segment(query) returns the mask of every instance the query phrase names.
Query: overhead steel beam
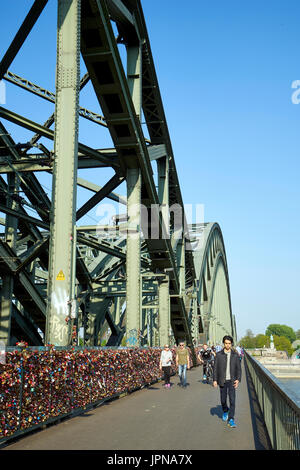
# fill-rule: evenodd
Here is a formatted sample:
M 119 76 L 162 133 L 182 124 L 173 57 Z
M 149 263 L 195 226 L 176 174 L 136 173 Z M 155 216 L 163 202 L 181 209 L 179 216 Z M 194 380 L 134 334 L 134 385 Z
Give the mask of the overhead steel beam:
M 89 76 L 87 72 L 82 78 L 80 82 L 80 90 L 85 87 L 89 80 Z M 54 112 L 47 120 L 44 124 L 44 127 L 48 128 L 52 127 L 51 126 L 54 122 Z M 29 145 L 34 145 L 41 137 L 42 136 L 38 133 L 36 133 L 31 139 L 29 142 Z
M 76 214 L 76 221 L 77 221 L 81 218 L 87 213 L 97 204 L 106 197 L 123 182 L 125 178 L 124 177 L 119 175 L 120 174 L 115 174 L 102 188 L 79 209 L 78 210 Z
M 2 212 L 13 216 L 19 219 L 21 219 L 39 227 L 49 230 L 50 224 L 28 215 L 25 211 L 23 213 L 19 210 L 15 210 L 8 207 L 2 204 L 0 204 L 0 212 Z
M 108 9 L 111 15 L 114 19 L 116 21 L 127 24 L 128 25 L 134 26 L 134 17 L 121 0 L 110 0 L 108 3 Z
M 28 80 L 8 71 L 4 76 L 3 79 L 32 93 L 50 102 L 55 103 L 55 93 L 51 92 L 46 89 L 39 86 Z M 79 115 L 106 128 L 107 126 L 104 117 L 94 112 L 82 107 L 79 107 Z M 51 119 L 51 125 L 54 121 L 54 114 L 48 119 Z
M 103 188 L 100 186 L 95 184 L 81 178 L 77 178 L 77 185 L 90 190 L 96 193 L 97 193 Z M 119 203 L 122 204 L 126 205 L 127 201 L 125 197 L 118 194 L 114 192 L 110 192 L 106 197 Z
M 103 252 L 115 257 L 125 260 L 126 258 L 126 249 L 123 249 L 112 243 L 107 242 L 103 240 L 92 237 L 85 236 L 78 233 L 77 236 L 77 241 L 82 244 Z M 142 267 L 150 268 L 151 261 L 146 258 L 147 257 L 142 256 L 141 259 Z
M 39 240 L 43 238 L 38 228 L 33 224 L 35 223 L 30 223 L 26 216 L 30 217 L 20 205 L 18 211 L 14 211 L 14 209 L 10 209 L 7 205 L 6 197 L 0 194 L 0 201 L 1 207 L 0 211 L 7 213 L 12 210 L 11 215 L 19 219 L 18 224 L 18 228 L 22 233 L 26 234 L 30 234 L 33 240 Z M 3 193 L 7 194 L 7 187 L 0 176 L 0 187 L 4 189 Z M 24 216 L 24 218 L 21 217 Z
M 54 131 L 51 130 L 24 117 L 5 108 L 0 107 L 0 116 L 18 125 L 34 132 L 38 132 L 39 134 L 51 140 L 54 140 Z M 118 162 L 108 158 L 97 151 L 83 144 L 78 143 L 78 150 L 82 153 L 98 160 L 113 167 L 115 166 L 117 167 L 119 166 Z
M 15 297 L 20 301 L 24 308 L 31 312 L 33 318 L 42 331 L 44 331 L 45 327 L 46 305 L 44 300 L 34 284 L 26 270 L 22 270 L 17 276 L 14 276 L 14 285 L 13 289 Z M 1 273 L 5 272 L 13 274 L 18 270 L 19 261 L 14 250 L 13 250 L 5 243 L 0 240 L 0 259 Z
M 39 172 L 43 171 L 52 172 L 53 168 L 54 160 L 48 156 L 44 156 L 44 154 L 25 154 L 26 156 L 21 157 L 20 160 L 8 164 L 9 155 L 5 156 L 0 156 L 0 174 L 12 173 L 14 172 L 22 174 L 22 173 Z M 79 153 L 78 156 L 78 169 L 98 168 L 111 167 L 111 161 L 104 163 L 97 159 L 86 156 Z M 100 190 L 102 186 L 95 185 L 94 183 L 86 182 L 82 178 L 78 178 L 78 185 L 96 192 Z M 106 197 L 126 205 L 126 198 L 125 198 L 114 193 L 112 193 Z
M 51 203 L 47 195 L 41 185 L 37 179 L 34 174 L 26 176 L 19 174 L 20 180 L 20 186 L 27 196 L 31 203 L 35 205 L 39 214 L 42 219 L 47 219 L 48 215 L 45 211 L 47 211 L 50 207 Z M 12 168 L 10 169 L 14 171 L 13 164 L 17 162 L 21 159 L 17 146 L 11 136 L 7 132 L 5 128 L 0 121 L 0 144 L 3 144 L 4 148 L 1 152 L 3 156 L 3 154 L 7 148 L 8 157 L 5 162 Z M 0 162 L 1 160 L 1 153 L 0 155 Z M 16 171 L 17 175 L 19 173 Z
M 39 158 L 21 158 L 20 161 L 17 161 L 12 164 L 6 162 L 8 158 L 3 159 L 3 157 L 0 157 L 0 170 L 0 174 L 14 173 L 15 172 L 22 173 L 26 172 L 47 171 L 52 171 L 53 167 L 53 163 L 48 157 L 44 158 L 37 157 Z M 2 160 L 1 159 L 5 161 L 1 161 Z
M 22 339 L 28 341 L 29 344 L 33 344 L 37 346 L 43 346 L 43 339 L 37 330 L 37 326 L 33 323 L 30 317 L 27 312 L 21 313 L 18 309 L 14 303 L 12 305 L 12 329 L 14 336 L 18 335 L 18 331 L 19 329 L 19 334 Z
M 37 242 L 24 253 L 23 253 L 19 256 L 21 263 L 18 267 L 16 273 L 20 272 L 25 267 L 38 257 L 41 252 L 47 249 L 48 249 L 49 243 L 49 237 L 44 238 L 46 239 Z
M 149 145 L 147 148 L 150 160 L 152 161 L 156 160 L 160 160 L 159 159 L 167 156 L 167 152 L 166 147 L 164 144 L 159 144 L 161 145 Z
M 99 274 L 95 280 L 95 281 L 104 279 L 110 274 L 117 271 L 122 267 L 125 265 L 125 261 L 121 261 L 116 263 L 115 263 L 109 268 L 105 269 Z
M 35 1 L 27 15 L 18 31 L 9 47 L 2 59 L 0 63 L 0 80 L 1 80 L 13 61 L 23 44 L 27 37 L 43 10 L 46 5 L 48 0 L 35 0 Z

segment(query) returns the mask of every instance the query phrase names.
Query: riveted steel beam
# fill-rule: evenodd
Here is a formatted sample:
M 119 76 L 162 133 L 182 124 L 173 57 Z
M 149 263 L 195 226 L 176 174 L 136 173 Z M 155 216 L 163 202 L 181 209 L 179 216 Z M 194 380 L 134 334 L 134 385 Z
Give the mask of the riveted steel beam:
M 66 318 L 70 313 L 68 309 L 75 296 L 76 258 L 76 227 L 76 196 L 77 174 L 78 136 L 78 121 L 80 70 L 80 13 L 81 1 L 63 0 L 58 0 L 58 19 L 56 93 L 55 118 L 54 150 L 55 158 L 53 173 L 52 203 L 49 254 L 49 266 L 47 316 L 46 341 L 52 344 L 63 346 L 69 345 L 71 341 L 71 330 L 72 322 L 66 323 Z M 65 305 L 61 308 L 61 302 Z
M 159 344 L 162 348 L 165 344 L 169 344 L 170 339 L 169 335 L 170 335 L 170 307 L 169 284 L 169 280 L 167 276 L 165 279 L 160 281 L 158 289 L 159 309 Z
M 55 94 L 26 79 L 8 71 L 4 76 L 3 79 L 30 92 L 50 102 L 55 103 Z M 103 116 L 80 106 L 79 109 L 79 115 L 85 118 L 104 127 L 108 127 Z M 54 121 L 54 114 L 49 118 L 48 122 L 51 121 L 51 126 Z

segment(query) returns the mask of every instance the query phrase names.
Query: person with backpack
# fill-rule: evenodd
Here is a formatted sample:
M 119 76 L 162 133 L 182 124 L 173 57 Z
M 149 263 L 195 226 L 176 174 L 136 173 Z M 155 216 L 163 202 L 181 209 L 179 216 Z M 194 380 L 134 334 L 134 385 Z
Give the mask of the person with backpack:
M 207 378 L 206 376 L 207 366 L 210 361 L 212 362 L 214 361 L 215 353 L 211 347 L 210 349 L 206 343 L 204 343 L 203 346 L 203 348 L 199 351 L 198 356 L 201 366 L 203 363 L 203 380 L 206 380 Z

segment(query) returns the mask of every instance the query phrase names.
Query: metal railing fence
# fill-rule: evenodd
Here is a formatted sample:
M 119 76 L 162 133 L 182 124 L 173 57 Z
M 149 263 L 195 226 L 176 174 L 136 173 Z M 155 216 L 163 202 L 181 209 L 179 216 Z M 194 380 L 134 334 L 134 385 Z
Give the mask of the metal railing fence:
M 246 364 L 254 386 L 256 394 L 264 419 L 271 443 L 273 449 L 278 450 L 300 450 L 300 412 L 299 401 L 291 392 L 287 390 L 281 382 L 258 361 L 245 351 Z

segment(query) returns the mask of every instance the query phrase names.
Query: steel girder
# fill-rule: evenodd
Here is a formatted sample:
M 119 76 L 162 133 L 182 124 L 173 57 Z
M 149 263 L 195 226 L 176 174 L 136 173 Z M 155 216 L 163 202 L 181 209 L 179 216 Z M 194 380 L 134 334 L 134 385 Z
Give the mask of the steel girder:
M 0 81 L 4 75 L 7 71 L 10 65 L 19 51 L 27 37 L 43 10 L 46 5 L 48 0 L 35 0 L 35 1 L 14 38 L 7 51 L 2 59 L 0 63 Z
M 57 63 L 62 73 L 55 94 L 7 70 L 30 30 L 21 27 L 19 36 L 0 63 L 1 76 L 10 83 L 55 104 L 57 109 L 43 125 L 4 107 L 0 107 L 0 117 L 33 132 L 34 136 L 26 144 L 17 144 L 0 121 L 0 173 L 14 176 L 16 190 L 19 185 L 25 197 L 13 196 L 8 184 L 0 177 L 0 211 L 6 214 L 6 222 L 17 220 L 15 248 L 10 247 L 6 238 L 0 241 L 0 277 L 15 284 L 9 298 L 19 300 L 19 310 L 13 309 L 11 327 L 7 343 L 12 338 L 21 339 L 22 333 L 31 343 L 45 341 L 46 304 L 54 291 L 49 280 L 49 259 L 57 257 L 57 248 L 49 240 L 53 234 L 53 218 L 58 216 L 55 199 L 50 200 L 35 174 L 44 171 L 53 176 L 58 191 L 62 190 L 63 179 L 59 182 L 57 164 L 65 157 L 57 149 L 37 143 L 41 137 L 57 142 L 65 121 L 59 115 L 70 111 L 61 101 L 64 88 L 77 86 L 79 93 L 90 80 L 103 115 L 76 106 L 72 116 L 75 121 L 81 116 L 98 124 L 110 133 L 114 148 L 98 150 L 79 142 L 73 153 L 74 173 L 83 168 L 93 168 L 100 173 L 102 167 L 111 167 L 116 174 L 100 187 L 75 175 L 68 193 L 70 198 L 76 199 L 76 187 L 80 186 L 92 191 L 93 195 L 81 208 L 73 207 L 68 233 L 72 234 L 73 254 L 70 259 L 76 268 L 76 282 L 74 273 L 68 281 L 74 284 L 66 298 L 57 299 L 58 308 L 69 322 L 77 328 L 76 337 L 80 326 L 84 329 L 83 341 L 87 344 L 100 344 L 103 336 L 110 332 L 107 345 L 119 344 L 129 330 L 136 330 L 135 344 L 159 345 L 164 342 L 177 342 L 184 339 L 193 351 L 201 332 L 205 331 L 204 315 L 215 308 L 214 291 L 223 279 L 215 273 L 208 281 L 204 273 L 210 273 L 206 253 L 210 253 L 209 262 L 214 261 L 218 247 L 225 246 L 214 241 L 214 251 L 193 252 L 188 245 L 192 240 L 194 227 L 187 226 L 180 186 L 142 8 L 139 0 L 86 0 L 82 2 L 69 0 L 69 8 L 81 5 L 81 11 L 74 14 L 69 25 L 77 36 L 87 72 L 79 82 L 78 76 L 72 85 L 67 62 Z M 141 213 L 134 230 L 143 230 L 145 240 L 140 239 L 130 248 L 128 236 L 120 240 L 115 233 L 105 240 L 97 237 L 97 227 L 76 226 L 76 222 L 105 198 L 129 205 L 133 190 L 136 200 L 146 208 L 146 220 Z M 161 211 L 153 212 L 151 207 L 178 206 L 182 214 L 182 233 L 179 241 L 176 236 L 174 220 L 166 221 Z M 126 198 L 113 191 L 123 182 L 129 183 L 131 177 L 132 185 Z M 123 43 L 127 53 L 127 72 L 123 67 L 119 51 Z M 221 248 L 219 258 L 228 281 L 225 251 Z M 140 121 L 141 111 L 144 116 L 150 139 L 145 138 Z M 128 318 L 130 309 L 139 311 L 129 327 Z M 155 160 L 157 164 L 158 182 L 154 180 L 151 164 Z M 155 239 L 147 236 L 154 225 L 160 235 Z M 62 344 L 71 344 L 70 328 L 68 334 L 61 337 Z M 40 14 L 29 14 L 31 28 Z M 36 1 L 35 5 L 41 14 L 43 2 Z M 69 37 L 70 30 L 63 31 L 59 26 L 59 33 Z M 65 278 L 65 272 L 55 273 L 59 280 Z M 112 22 L 116 25 L 119 37 L 115 38 Z M 71 141 L 77 139 L 76 122 Z M 78 71 L 78 54 L 73 65 Z M 121 231 L 122 223 L 117 222 L 115 228 Z M 59 12 L 63 9 L 62 1 L 58 0 Z M 134 286 L 135 278 L 139 280 L 139 289 Z M 68 172 L 71 167 L 69 162 L 63 170 Z M 132 227 L 129 217 L 125 229 Z M 131 269 L 135 254 L 138 261 Z M 28 214 L 29 209 L 34 210 L 36 215 Z M 226 314 L 231 317 L 231 305 Z M 210 236 L 205 243 L 211 246 Z M 170 232 L 170 238 L 161 235 Z M 67 47 L 62 42 L 58 47 Z M 145 282 L 148 275 L 151 282 Z M 203 314 L 202 302 L 206 309 Z M 55 130 L 50 129 L 55 123 Z

